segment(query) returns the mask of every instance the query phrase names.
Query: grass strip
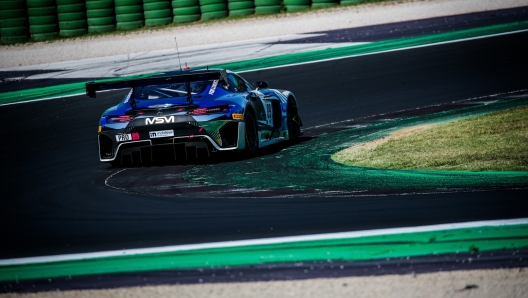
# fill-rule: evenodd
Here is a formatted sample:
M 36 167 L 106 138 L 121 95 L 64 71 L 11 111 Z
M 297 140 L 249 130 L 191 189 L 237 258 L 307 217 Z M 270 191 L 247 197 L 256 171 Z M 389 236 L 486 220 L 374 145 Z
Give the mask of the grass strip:
M 225 68 L 234 71 L 244 71 L 309 62 L 313 62 L 326 59 L 341 58 L 404 48 L 429 44 L 502 33 L 511 32 L 528 29 L 528 20 L 519 22 L 481 27 L 450 32 L 382 41 L 361 45 L 350 46 L 283 55 L 215 65 L 210 65 L 211 68 Z M 55 86 L 0 93 L 0 104 L 6 104 L 24 101 L 44 99 L 61 96 L 84 94 L 85 90 L 85 82 L 79 82 Z M 124 80 L 149 76 L 157 73 L 147 74 L 99 80 L 97 81 L 107 81 Z
M 236 266 L 283 262 L 295 262 L 325 260 L 339 260 L 354 261 L 417 256 L 452 253 L 513 249 L 528 247 L 528 224 L 514 224 L 516 225 L 489 226 L 425 232 L 382 235 L 340 239 L 302 241 L 286 243 L 192 250 L 150 254 L 55 262 L 0 267 L 0 281 L 11 281 L 98 274 L 191 268 L 199 268 L 225 266 Z
M 377 168 L 405 169 L 440 170 L 484 171 L 528 171 L 528 105 L 507 110 L 441 124 L 400 138 L 394 138 L 380 144 L 374 142 L 349 148 L 335 154 L 332 159 L 338 162 L 353 166 Z

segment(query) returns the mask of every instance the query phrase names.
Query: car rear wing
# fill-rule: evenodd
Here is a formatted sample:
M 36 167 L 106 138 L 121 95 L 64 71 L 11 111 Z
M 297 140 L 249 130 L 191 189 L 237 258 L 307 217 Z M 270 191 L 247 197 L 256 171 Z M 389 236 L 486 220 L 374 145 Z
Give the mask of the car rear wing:
M 86 83 L 86 95 L 92 98 L 96 98 L 96 92 L 105 90 L 109 90 L 129 88 L 151 85 L 159 85 L 191 81 L 195 79 L 218 79 L 220 76 L 226 84 L 228 83 L 226 70 L 213 70 L 211 71 L 204 71 L 180 74 L 175 75 L 152 77 L 139 79 L 125 80 L 110 82 L 94 82 L 94 81 Z

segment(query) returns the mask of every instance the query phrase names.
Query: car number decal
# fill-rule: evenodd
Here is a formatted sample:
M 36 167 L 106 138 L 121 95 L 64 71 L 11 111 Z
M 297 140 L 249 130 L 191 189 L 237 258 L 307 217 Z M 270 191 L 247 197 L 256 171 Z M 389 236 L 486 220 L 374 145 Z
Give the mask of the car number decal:
M 153 131 L 149 132 L 150 139 L 151 138 L 155 138 L 170 137 L 174 136 L 174 131 L 172 130 L 164 130 L 160 131 Z
M 266 105 L 266 116 L 267 124 L 271 126 L 272 125 L 273 125 L 272 105 L 270 102 L 267 102 Z

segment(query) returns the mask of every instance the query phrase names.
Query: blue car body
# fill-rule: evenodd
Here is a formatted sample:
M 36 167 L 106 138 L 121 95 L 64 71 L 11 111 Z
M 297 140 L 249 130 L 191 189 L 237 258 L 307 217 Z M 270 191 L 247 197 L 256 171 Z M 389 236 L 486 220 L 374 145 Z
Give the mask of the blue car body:
M 131 90 L 120 103 L 107 109 L 100 118 L 98 139 L 100 161 L 120 164 L 125 161 L 134 163 L 153 162 L 163 155 L 168 155 L 178 159 L 200 158 L 219 151 L 242 150 L 253 153 L 260 148 L 279 142 L 295 139 L 302 134 L 302 121 L 298 113 L 297 99 L 291 91 L 267 88 L 267 82 L 257 82 L 257 89 L 236 73 L 225 70 L 198 70 L 167 74 L 141 79 L 106 83 L 90 82 L 86 84 L 87 96 L 95 97 L 97 91 L 112 89 L 130 88 Z

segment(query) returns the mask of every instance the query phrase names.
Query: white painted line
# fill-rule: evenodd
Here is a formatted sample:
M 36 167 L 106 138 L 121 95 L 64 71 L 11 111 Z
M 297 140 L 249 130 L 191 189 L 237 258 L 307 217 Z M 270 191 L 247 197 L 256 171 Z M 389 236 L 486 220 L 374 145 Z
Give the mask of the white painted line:
M 422 45 L 402 48 L 390 50 L 361 54 L 331 58 L 320 60 L 305 62 L 296 63 L 277 66 L 256 69 L 236 72 L 239 73 L 243 73 L 264 70 L 280 68 L 302 65 L 318 63 L 336 60 L 372 55 L 407 50 L 428 47 L 439 45 L 454 43 L 487 38 L 505 35 L 520 33 L 524 32 L 528 32 L 528 29 L 522 30 L 494 34 L 462 39 Z M 44 99 L 24 101 L 13 103 L 4 104 L 0 104 L 0 106 L 17 104 L 28 103 L 43 100 L 47 100 L 65 97 L 76 96 L 84 93 L 70 95 L 66 96 L 52 97 Z
M 0 104 L 0 107 L 3 106 L 13 105 L 27 103 L 43 101 L 47 101 L 48 100 L 64 98 L 77 96 L 82 95 L 86 95 L 86 93 L 84 91 L 83 93 L 79 93 L 61 96 L 58 96 L 46 98 L 32 100 L 17 102 L 12 103 Z M 99 93 L 113 91 L 117 90 L 119 89 L 114 89 L 112 90 L 103 90 L 97 92 Z
M 329 123 L 304 128 L 302 128 L 306 130 L 323 127 L 327 126 L 340 124 L 348 122 L 357 121 L 361 119 L 370 118 L 375 116 L 376 117 L 392 114 L 396 114 L 408 111 L 417 110 L 433 107 L 437 107 L 445 104 L 435 104 L 433 105 L 425 106 L 417 108 L 409 109 L 397 110 L 399 111 L 385 113 L 363 117 L 343 120 Z M 504 96 L 510 94 L 525 92 L 528 92 L 528 89 L 521 89 L 513 91 L 506 92 L 493 94 L 470 98 L 459 100 L 452 101 L 451 103 L 460 103 L 464 102 L 471 101 L 478 99 L 490 98 L 500 96 Z M 388 117 L 387 121 L 394 120 L 394 119 Z M 497 100 L 487 101 L 488 102 L 496 102 Z M 521 96 L 526 96 L 526 94 L 518 94 Z M 365 125 L 360 125 L 359 127 L 367 126 Z M 475 103 L 477 102 L 472 102 Z
M 333 58 L 324 59 L 315 61 L 302 62 L 277 66 L 261 68 L 252 70 L 243 71 L 239 71 L 236 73 L 241 73 L 272 69 L 294 66 L 324 62 L 357 57 L 386 53 L 406 50 L 420 48 L 428 47 L 446 44 L 475 40 L 506 35 L 520 33 L 524 32 L 528 32 L 528 29 L 521 30 L 481 36 L 461 39 L 457 39 L 449 41 L 440 42 L 415 46 L 401 48 L 369 53 L 345 56 Z
M 139 255 L 204 249 L 248 246 L 277 244 L 307 241 L 358 238 L 363 237 L 424 232 L 441 231 L 469 228 L 492 227 L 524 224 L 528 224 L 528 218 L 518 218 L 520 219 L 497 220 L 456 223 L 442 224 L 416 227 L 394 228 L 360 231 L 295 236 L 233 241 L 207 243 L 158 247 L 100 252 L 59 255 L 9 259 L 0 260 L 0 266 L 4 266 L 54 262 L 92 259 L 110 257 Z

